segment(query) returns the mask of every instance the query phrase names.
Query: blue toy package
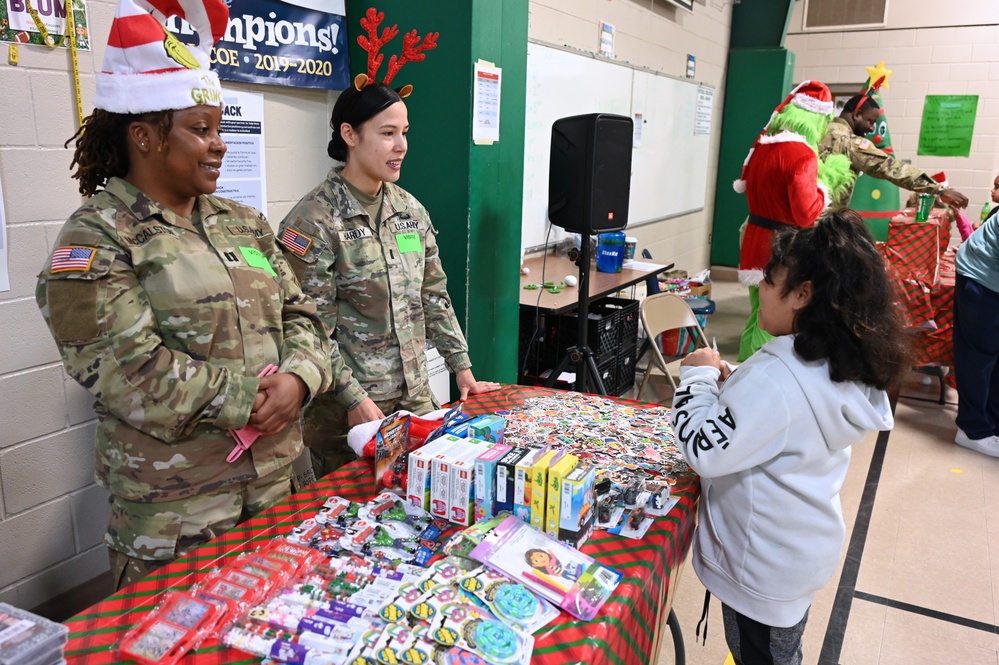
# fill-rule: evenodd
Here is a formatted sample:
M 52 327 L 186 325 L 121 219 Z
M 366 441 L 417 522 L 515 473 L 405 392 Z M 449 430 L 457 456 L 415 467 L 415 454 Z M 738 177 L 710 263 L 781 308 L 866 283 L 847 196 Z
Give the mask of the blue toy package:
M 558 540 L 574 547 L 579 548 L 588 538 L 592 532 L 596 512 L 594 491 L 595 471 L 594 467 L 581 464 L 563 478 L 561 490 L 561 504 L 559 514 Z
M 485 415 L 477 418 L 469 423 L 469 436 L 482 440 L 494 443 L 503 443 L 505 427 L 505 418 L 497 415 Z

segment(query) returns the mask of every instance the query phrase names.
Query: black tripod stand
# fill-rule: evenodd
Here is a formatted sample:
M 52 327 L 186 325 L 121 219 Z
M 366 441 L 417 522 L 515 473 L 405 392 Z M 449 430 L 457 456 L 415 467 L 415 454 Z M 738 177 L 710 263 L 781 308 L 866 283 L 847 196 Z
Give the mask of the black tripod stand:
M 567 349 L 563 356 L 544 384 L 545 387 L 553 387 L 561 374 L 570 364 L 574 365 L 576 375 L 575 390 L 581 392 L 591 392 L 599 394 L 606 394 L 606 390 L 599 372 L 593 352 L 587 344 L 589 297 L 590 239 L 589 233 L 582 233 L 581 238 L 581 247 L 576 262 L 579 268 L 576 345 Z

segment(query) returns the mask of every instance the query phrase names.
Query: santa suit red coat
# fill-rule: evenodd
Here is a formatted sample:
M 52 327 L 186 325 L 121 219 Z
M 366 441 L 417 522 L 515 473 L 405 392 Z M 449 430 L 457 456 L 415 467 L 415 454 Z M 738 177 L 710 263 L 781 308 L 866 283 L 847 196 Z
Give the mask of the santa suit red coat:
M 747 164 L 745 181 L 736 181 L 736 191 L 741 189 L 740 183 L 744 184 L 750 213 L 780 223 L 804 228 L 812 226 L 829 201 L 824 188 L 817 184 L 817 155 L 800 135 L 786 131 L 773 136 L 762 136 Z M 773 238 L 778 231 L 767 229 L 750 222 L 747 226 L 740 251 L 739 280 L 745 285 L 756 286 L 763 278 L 763 270 L 770 258 Z

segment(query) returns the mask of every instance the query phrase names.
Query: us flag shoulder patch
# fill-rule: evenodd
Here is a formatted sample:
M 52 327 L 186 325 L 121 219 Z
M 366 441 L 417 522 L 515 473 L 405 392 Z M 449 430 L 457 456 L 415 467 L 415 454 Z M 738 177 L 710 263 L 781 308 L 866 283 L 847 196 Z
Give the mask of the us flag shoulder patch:
M 79 246 L 62 246 L 55 249 L 51 258 L 50 271 L 54 273 L 72 271 L 77 271 L 84 272 L 89 270 L 97 251 L 95 247 Z
M 304 256 L 313 242 L 311 238 L 294 229 L 289 227 L 282 233 L 281 242 L 293 253 L 300 256 Z

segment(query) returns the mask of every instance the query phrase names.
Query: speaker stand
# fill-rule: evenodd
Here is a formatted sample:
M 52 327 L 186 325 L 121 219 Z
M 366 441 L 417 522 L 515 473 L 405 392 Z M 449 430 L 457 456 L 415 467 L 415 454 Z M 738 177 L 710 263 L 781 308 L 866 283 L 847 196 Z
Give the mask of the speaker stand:
M 577 311 L 577 344 L 566 351 L 544 384 L 545 387 L 553 387 L 561 374 L 571 363 L 575 368 L 575 390 L 579 392 L 590 392 L 603 395 L 606 391 L 596 363 L 594 354 L 587 344 L 589 295 L 590 241 L 590 233 L 582 233 L 580 252 L 576 262 L 579 268 Z

